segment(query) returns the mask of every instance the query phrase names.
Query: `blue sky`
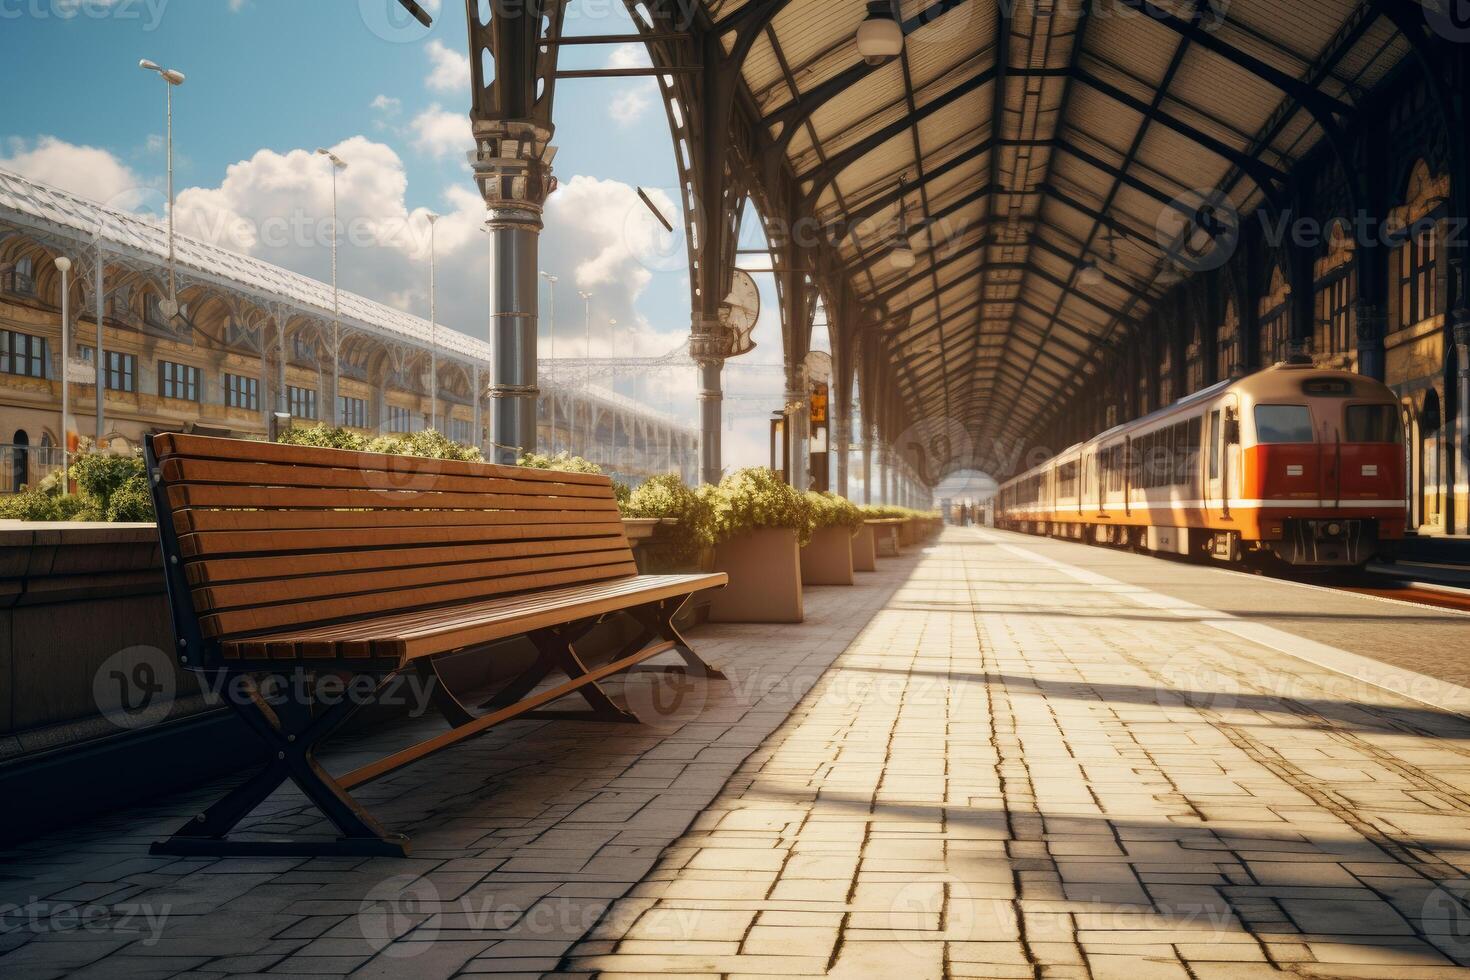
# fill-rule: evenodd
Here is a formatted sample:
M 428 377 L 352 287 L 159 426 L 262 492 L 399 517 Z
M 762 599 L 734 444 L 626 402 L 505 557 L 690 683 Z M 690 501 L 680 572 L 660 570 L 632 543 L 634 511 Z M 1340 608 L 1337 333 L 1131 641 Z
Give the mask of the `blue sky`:
M 484 338 L 485 280 L 479 202 L 462 152 L 468 148 L 465 12 L 455 0 L 440 3 L 432 31 L 403 20 L 388 0 L 17 0 L 0 8 L 0 85 L 12 95 L 0 120 L 0 165 L 95 198 L 156 211 L 163 182 L 163 83 L 136 66 L 145 57 L 188 74 L 174 101 L 176 183 L 183 231 L 198 236 L 236 220 L 256 229 L 270 216 L 298 213 L 323 220 L 330 211 L 330 179 L 309 155 L 316 146 L 329 146 L 350 161 L 340 189 L 344 223 L 355 216 L 408 232 L 341 249 L 343 286 L 427 316 L 427 250 L 423 208 L 445 215 L 437 227 L 440 322 Z M 670 215 L 677 179 L 667 121 L 652 79 L 561 80 L 556 94 L 556 173 L 563 186 L 548 204 L 541 268 L 557 276 L 558 354 L 581 353 L 583 309 L 578 288 L 593 292 L 594 351 L 644 354 L 667 351 L 688 336 L 688 285 L 682 244 L 671 260 L 661 259 L 633 187 L 661 189 Z M 329 274 L 329 238 L 273 244 L 247 234 L 224 243 L 324 279 Z M 619 389 L 690 420 L 695 417 L 693 370 L 646 380 L 621 379 Z M 568 12 L 567 33 L 632 33 L 632 24 L 617 0 L 574 0 Z M 765 421 L 750 418 L 725 433 L 727 463 L 738 466 L 765 461 Z M 765 309 L 751 361 L 779 362 L 780 343 L 769 276 L 760 276 Z M 638 50 L 586 45 L 565 50 L 563 67 L 596 67 L 640 58 Z M 739 390 L 780 392 L 779 374 L 746 370 L 727 383 Z M 543 296 L 543 355 L 548 352 L 547 298 Z

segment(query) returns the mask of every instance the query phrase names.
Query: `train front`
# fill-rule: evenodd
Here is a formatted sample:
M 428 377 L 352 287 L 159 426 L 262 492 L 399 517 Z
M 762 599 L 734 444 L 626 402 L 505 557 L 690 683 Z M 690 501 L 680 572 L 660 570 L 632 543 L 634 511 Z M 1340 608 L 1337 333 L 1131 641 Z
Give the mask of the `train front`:
M 1403 537 L 1406 522 L 1405 459 L 1397 398 L 1390 389 L 1373 379 L 1346 372 L 1318 370 L 1308 365 L 1279 365 L 1241 384 L 1242 494 L 1244 506 L 1259 508 L 1260 545 L 1286 564 L 1309 567 L 1358 567 L 1391 548 L 1390 542 Z

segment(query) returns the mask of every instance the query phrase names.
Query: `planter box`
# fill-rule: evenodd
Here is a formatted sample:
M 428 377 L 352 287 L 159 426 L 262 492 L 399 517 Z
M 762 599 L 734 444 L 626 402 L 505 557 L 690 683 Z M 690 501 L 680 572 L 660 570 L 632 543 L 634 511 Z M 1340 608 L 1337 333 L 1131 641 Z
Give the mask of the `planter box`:
M 892 518 L 868 520 L 865 525 L 871 529 L 875 538 L 875 549 L 878 557 L 896 557 L 901 553 L 900 538 L 900 526 L 905 522 L 901 519 Z
M 876 544 L 874 530 L 871 526 L 864 524 L 852 539 L 851 546 L 853 569 L 857 572 L 876 572 Z
M 763 528 L 745 533 L 717 545 L 715 551 L 715 569 L 729 574 L 729 583 L 726 588 L 712 591 L 708 618 L 713 622 L 797 623 L 803 621 L 801 566 L 796 531 L 785 528 Z
M 851 586 L 853 582 L 853 535 L 847 527 L 829 527 L 816 530 L 810 542 L 800 550 L 801 577 L 803 585 L 820 585 Z

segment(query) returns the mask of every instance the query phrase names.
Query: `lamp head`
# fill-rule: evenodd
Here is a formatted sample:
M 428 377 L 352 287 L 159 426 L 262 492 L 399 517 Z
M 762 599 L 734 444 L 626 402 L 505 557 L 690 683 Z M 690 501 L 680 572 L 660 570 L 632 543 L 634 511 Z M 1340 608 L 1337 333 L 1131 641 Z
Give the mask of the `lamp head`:
M 71 260 L 65 256 L 57 256 L 54 261 L 55 266 L 62 274 L 66 274 L 71 270 L 72 264 Z

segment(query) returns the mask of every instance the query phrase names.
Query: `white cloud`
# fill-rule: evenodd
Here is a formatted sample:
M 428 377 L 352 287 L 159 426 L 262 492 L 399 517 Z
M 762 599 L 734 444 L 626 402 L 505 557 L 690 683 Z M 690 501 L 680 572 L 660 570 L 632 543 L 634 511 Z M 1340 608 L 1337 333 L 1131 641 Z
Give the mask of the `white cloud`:
M 466 113 L 447 111 L 437 104 L 432 104 L 413 119 L 410 125 L 415 148 L 421 152 L 438 159 L 473 149 L 474 143 L 470 121 Z
M 627 87 L 618 92 L 609 103 L 609 114 L 618 124 L 626 126 L 640 119 L 652 102 L 649 95 L 639 88 Z
M 13 139 L 7 142 L 8 155 L 0 158 L 0 167 L 96 201 L 127 209 L 135 209 L 146 203 L 145 199 L 155 193 L 155 182 L 142 178 L 106 150 L 64 142 L 52 136 L 42 136 L 32 141 Z
M 370 108 L 388 115 L 395 115 L 401 110 L 401 100 L 384 94 L 379 94 L 370 102 Z
M 430 71 L 425 80 L 426 87 L 435 91 L 463 95 L 469 93 L 471 82 L 470 60 L 467 55 L 451 49 L 438 39 L 432 39 L 425 48 L 430 64 Z
M 641 43 L 628 42 L 619 45 L 610 52 L 607 62 L 607 67 L 617 69 L 647 67 L 651 67 L 652 63 L 648 55 L 646 46 Z

